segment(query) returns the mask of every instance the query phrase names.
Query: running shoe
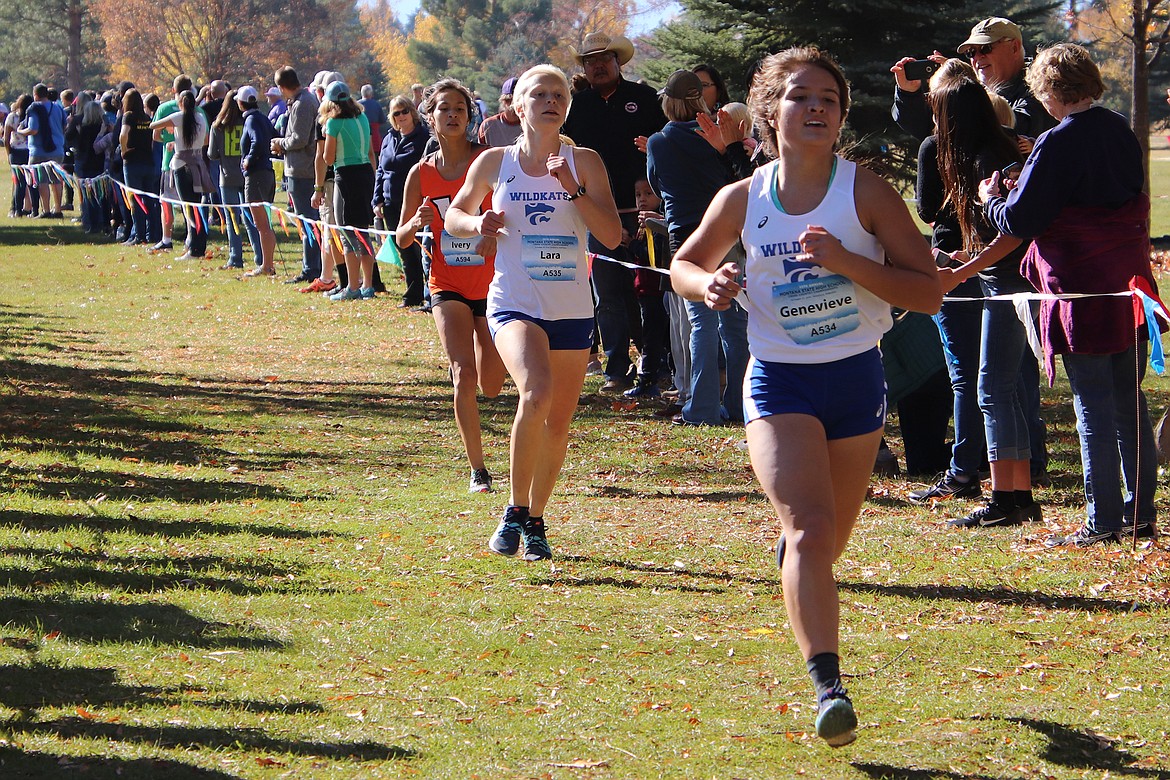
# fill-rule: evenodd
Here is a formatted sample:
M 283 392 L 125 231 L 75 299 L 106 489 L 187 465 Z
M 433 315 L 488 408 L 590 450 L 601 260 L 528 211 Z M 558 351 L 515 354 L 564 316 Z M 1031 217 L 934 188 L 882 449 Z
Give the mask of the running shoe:
M 525 519 L 522 528 L 522 538 L 524 545 L 524 560 L 530 562 L 552 559 L 553 555 L 546 537 L 544 523 L 542 518 L 529 518 Z
M 492 552 L 510 557 L 517 555 L 520 549 L 523 529 L 523 524 L 528 516 L 526 507 L 508 506 L 505 510 L 504 517 L 490 539 L 488 546 Z
M 492 488 L 492 477 L 486 468 L 482 468 L 472 470 L 469 486 L 469 493 L 482 493 L 491 492 Z
M 852 703 L 843 687 L 838 683 L 819 697 L 818 706 L 818 713 L 815 723 L 816 734 L 823 739 L 832 747 L 839 747 L 852 743 L 856 738 L 857 719 Z
M 1022 522 L 1043 522 L 1041 506 L 1039 502 L 1034 501 L 1029 507 L 1016 507 Z
M 364 287 L 359 289 L 360 297 L 363 299 L 374 299 L 376 296 L 376 288 L 372 287 Z
M 342 288 L 328 296 L 329 300 L 334 301 L 341 301 L 358 300 L 362 297 L 359 290 L 346 288 Z
M 171 241 L 160 241 L 152 246 L 149 251 L 154 252 L 167 252 L 172 251 L 173 245 Z
M 981 497 L 981 488 L 978 480 L 972 479 L 964 482 L 956 478 L 951 472 L 947 471 L 932 485 L 927 488 L 910 492 L 908 496 L 909 500 L 915 503 L 923 503 L 935 499 L 945 499 L 972 498 L 977 499 Z
M 1071 534 L 1064 536 L 1055 535 L 1048 538 L 1044 543 L 1045 547 L 1052 548 L 1062 546 L 1067 546 L 1080 548 L 1087 547 L 1097 544 L 1104 544 L 1118 541 L 1118 531 L 1098 531 L 1085 524 Z

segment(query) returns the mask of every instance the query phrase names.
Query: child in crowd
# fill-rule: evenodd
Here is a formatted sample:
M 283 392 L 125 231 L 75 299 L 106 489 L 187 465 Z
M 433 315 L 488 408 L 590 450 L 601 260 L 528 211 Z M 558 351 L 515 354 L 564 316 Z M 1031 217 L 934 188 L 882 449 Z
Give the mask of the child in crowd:
M 634 287 L 640 311 L 642 324 L 642 355 L 636 385 L 623 394 L 629 398 L 650 399 L 661 395 L 658 383 L 667 360 L 667 351 L 669 343 L 669 320 L 663 297 L 663 289 L 669 289 L 669 275 L 652 269 L 669 267 L 670 252 L 665 232 L 654 232 L 646 224 L 647 219 L 663 220 L 662 201 L 644 177 L 635 183 L 635 204 L 639 212 L 639 227 L 629 244 L 628 251 L 633 262 L 648 268 L 635 271 Z

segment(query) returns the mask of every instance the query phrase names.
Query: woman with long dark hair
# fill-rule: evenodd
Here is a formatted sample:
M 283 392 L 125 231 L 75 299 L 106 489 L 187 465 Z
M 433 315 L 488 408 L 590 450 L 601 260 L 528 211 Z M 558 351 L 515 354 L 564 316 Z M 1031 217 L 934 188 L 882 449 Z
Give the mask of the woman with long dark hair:
M 701 96 L 708 110 L 712 113 L 731 102 L 725 81 L 719 71 L 712 65 L 704 63 L 695 66 L 690 70 L 699 77 L 702 90 Z
M 27 111 L 32 102 L 32 95 L 21 94 L 15 102 L 12 110 L 5 121 L 3 129 L 4 145 L 8 152 L 10 166 L 27 165 L 29 160 L 29 154 L 27 137 L 16 131 L 25 117 Z M 14 189 L 10 217 L 31 216 L 39 202 L 39 194 L 34 187 L 30 187 L 22 173 L 17 173 L 14 169 Z
M 935 115 L 938 169 L 947 201 L 952 205 L 961 236 L 963 249 L 960 259 L 971 258 L 957 269 L 945 269 L 941 279 L 945 293 L 978 273 L 983 294 L 987 297 L 1033 291 L 1018 269 L 1026 247 L 1017 239 L 1000 235 L 984 218 L 978 196 L 979 181 L 1022 159 L 1014 138 L 1004 131 L 984 86 L 967 76 L 941 82 L 928 96 Z M 948 525 L 969 528 L 1013 525 L 1041 519 L 1040 508 L 1032 496 L 1030 468 L 1031 446 L 1019 379 L 1027 343 L 1026 331 L 1013 302 L 988 300 L 983 304 L 978 392 L 992 481 L 991 501 L 964 517 L 948 520 Z
M 487 318 L 487 297 L 494 270 L 496 239 L 488 237 L 454 239 L 444 228 L 444 205 L 450 203 L 463 186 L 471 164 L 488 148 L 468 139 L 468 125 L 475 106 L 469 90 L 455 79 L 444 79 L 428 88 L 421 109 L 437 140 L 440 150 L 414 166 L 406 176 L 397 237 L 398 245 L 404 249 L 417 244 L 417 233 L 428 227 L 431 234 L 431 301 L 436 327 L 449 361 L 454 389 L 454 410 L 456 423 L 470 467 L 469 491 L 486 493 L 492 489 L 492 477 L 485 464 L 476 387 L 491 399 L 501 392 L 506 370 L 493 342 Z
M 159 200 L 160 168 L 155 157 L 153 133 L 150 118 L 139 90 L 131 88 L 124 94 L 121 128 L 119 137 L 124 171 L 124 181 L 127 187 L 139 192 L 130 194 L 133 204 L 133 243 L 153 245 L 160 240 L 162 227 Z
M 199 206 L 202 194 L 212 192 L 212 183 L 203 153 L 208 131 L 207 119 L 199 108 L 195 94 L 189 90 L 184 90 L 177 98 L 179 111 L 152 122 L 151 129 L 173 128 L 174 138 L 174 151 L 170 163 L 179 197 L 183 202 L 182 209 L 189 233 L 188 250 L 177 260 L 201 259 L 206 251 L 208 229 Z
M 246 231 L 253 251 L 256 265 L 262 265 L 263 252 L 260 236 L 255 224 L 240 206 L 244 201 L 244 178 L 240 163 L 243 126 L 243 113 L 236 98 L 236 90 L 231 90 L 226 96 L 218 116 L 214 120 L 210 130 L 208 152 L 210 159 L 220 161 L 220 177 L 219 186 L 222 202 L 225 207 L 225 224 L 230 254 L 222 269 L 240 269 L 244 268 L 242 231 Z
M 75 104 L 76 136 L 74 159 L 74 170 L 77 177 L 82 180 L 98 178 L 105 169 L 105 156 L 96 150 L 95 142 L 106 127 L 106 119 L 101 104 L 83 91 Z M 84 232 L 95 235 L 107 233 L 109 226 L 106 200 L 101 187 L 95 187 L 89 192 L 82 192 L 82 224 Z

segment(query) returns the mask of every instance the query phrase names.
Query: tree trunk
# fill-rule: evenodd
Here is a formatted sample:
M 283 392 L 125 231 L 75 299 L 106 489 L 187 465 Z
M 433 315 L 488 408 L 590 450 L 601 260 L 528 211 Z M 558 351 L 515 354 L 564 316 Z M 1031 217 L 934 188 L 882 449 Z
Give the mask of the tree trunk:
M 82 54 L 82 38 L 83 20 L 85 12 L 84 5 L 84 0 L 68 0 L 67 10 L 68 22 L 68 30 L 66 74 L 68 86 L 75 94 L 79 94 L 83 87 L 81 62 Z

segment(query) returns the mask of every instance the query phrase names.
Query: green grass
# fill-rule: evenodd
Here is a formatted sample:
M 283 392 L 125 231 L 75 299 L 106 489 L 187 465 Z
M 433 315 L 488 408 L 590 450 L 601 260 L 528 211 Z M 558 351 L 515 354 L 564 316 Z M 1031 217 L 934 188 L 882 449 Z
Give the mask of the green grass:
M 912 507 L 901 479 L 877 479 L 853 541 L 839 565 L 844 659 L 863 726 L 856 744 L 833 752 L 807 733 L 812 719 L 810 685 L 786 623 L 771 547 L 778 530 L 752 476 L 737 429 L 678 429 L 649 413 L 600 398 L 590 378 L 548 521 L 557 561 L 534 566 L 489 555 L 484 546 L 503 504 L 503 494 L 469 496 L 441 351 L 430 318 L 394 308 L 394 298 L 338 306 L 269 280 L 242 281 L 207 262 L 181 264 L 114 246 L 80 244 L 75 226 L 0 219 L 5 288 L 0 304 L 0 585 L 0 776 L 255 778 L 781 778 L 1170 778 L 1165 670 L 1170 659 L 1169 558 L 1162 545 L 1053 552 L 1040 547 L 1048 532 L 1074 527 L 1083 508 L 1071 406 L 1064 386 L 1044 395 L 1054 455 L 1052 488 L 1039 491 L 1049 522 L 1044 526 L 960 534 L 942 526 L 950 507 Z M 516 399 L 509 385 L 500 401 L 483 403 L 488 466 L 505 484 L 508 432 Z M 1151 407 L 1159 414 L 1170 396 L 1167 380 L 1150 377 Z

